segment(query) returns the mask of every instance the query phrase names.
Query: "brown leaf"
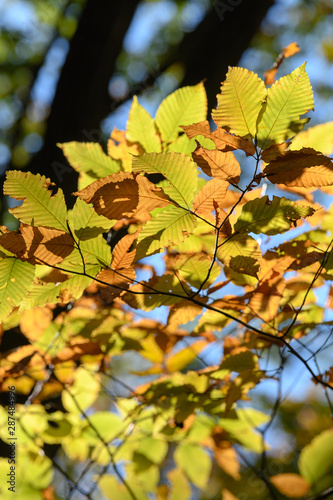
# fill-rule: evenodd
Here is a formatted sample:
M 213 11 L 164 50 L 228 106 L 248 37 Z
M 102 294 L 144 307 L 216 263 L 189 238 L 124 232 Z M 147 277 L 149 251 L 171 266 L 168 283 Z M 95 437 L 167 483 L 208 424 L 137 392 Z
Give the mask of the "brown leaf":
M 110 303 L 118 296 L 125 290 L 129 288 L 136 276 L 133 268 L 123 269 L 118 270 L 109 268 L 110 269 L 104 269 L 98 274 L 96 278 L 105 283 L 98 283 L 98 287 L 101 291 L 103 299 Z
M 193 211 L 198 214 L 204 214 L 212 212 L 214 208 L 214 201 L 219 205 L 225 197 L 229 184 L 227 181 L 218 178 L 214 178 L 206 183 L 198 192 L 195 197 L 193 201 Z
M 255 155 L 255 149 L 254 145 L 251 141 L 229 133 L 225 130 L 219 127 L 215 131 L 211 132 L 210 129 L 209 122 L 206 120 L 196 124 L 185 126 L 181 126 L 189 139 L 201 135 L 206 138 L 211 139 L 215 144 L 217 150 L 228 152 L 226 151 L 231 151 L 241 149 L 248 155 Z
M 107 176 L 94 182 L 79 192 L 73 193 L 88 203 L 92 203 L 97 213 L 111 219 L 127 219 L 133 216 L 145 220 L 150 218 L 149 212 L 158 207 L 165 207 L 170 203 L 161 189 L 157 187 L 146 178 L 141 175 L 129 173 L 122 172 Z
M 275 81 L 275 77 L 278 69 L 282 63 L 284 59 L 284 58 L 288 58 L 292 56 L 300 51 L 300 48 L 296 42 L 293 42 L 289 44 L 289 45 L 282 49 L 282 50 L 272 67 L 264 73 L 265 79 L 265 83 L 266 85 L 270 85 L 274 83 Z
M 49 229 L 42 227 L 34 227 L 23 224 L 20 225 L 20 234 L 16 232 L 7 233 L 0 236 L 0 245 L 11 252 L 18 256 L 21 260 L 30 262 L 32 264 L 38 264 L 55 265 L 59 263 L 73 251 L 74 247 L 74 242 L 72 237 L 66 232 L 54 229 Z
M 261 157 L 264 162 L 267 163 L 282 155 L 288 147 L 290 145 L 286 142 L 279 144 L 273 144 L 261 153 Z
M 310 488 L 310 484 L 304 478 L 297 474 L 293 473 L 283 473 L 270 477 L 270 482 L 284 495 L 291 498 L 297 498 L 304 497 L 308 492 Z
M 192 155 L 193 159 L 206 175 L 224 180 L 227 180 L 231 183 L 237 184 L 240 179 L 240 172 L 241 172 L 239 164 L 232 152 L 224 152 L 216 150 L 209 150 L 202 147 L 199 145 Z
M 284 184 L 289 187 L 295 186 L 309 188 L 333 185 L 333 163 L 331 159 L 318 152 L 311 148 L 303 148 L 299 151 L 288 151 L 283 155 L 270 162 L 265 168 L 264 173 L 268 180 L 275 184 Z

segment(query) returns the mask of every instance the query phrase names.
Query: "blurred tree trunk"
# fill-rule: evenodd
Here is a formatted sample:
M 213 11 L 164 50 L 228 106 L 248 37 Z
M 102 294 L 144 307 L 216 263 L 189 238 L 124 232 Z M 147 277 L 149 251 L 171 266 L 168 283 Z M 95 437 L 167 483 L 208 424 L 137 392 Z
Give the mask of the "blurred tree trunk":
M 71 206 L 75 199 L 69 195 L 77 188 L 77 175 L 68 165 L 60 149 L 56 147 L 56 142 L 76 141 L 100 141 L 100 123 L 111 110 L 111 102 L 108 92 L 108 83 L 115 69 L 116 61 L 122 47 L 124 37 L 140 0 L 129 0 L 123 3 L 106 0 L 88 0 L 71 43 L 69 52 L 58 82 L 56 93 L 49 118 L 43 148 L 32 160 L 26 169 L 36 173 L 40 173 L 49 177 L 64 190 L 68 202 Z M 180 45 L 171 49 L 160 69 L 164 72 L 172 63 L 181 63 L 184 67 L 184 78 L 182 85 L 195 84 L 205 78 L 210 110 L 216 103 L 216 94 L 219 90 L 220 82 L 224 80 L 228 65 L 236 65 L 243 53 L 248 47 L 261 22 L 274 0 L 217 0 L 203 20 L 193 32 L 186 34 Z
M 136 8 L 141 0 L 128 0 L 124 2 L 116 2 L 108 0 L 88 0 L 78 24 L 77 30 L 70 44 L 70 48 L 58 82 L 55 96 L 47 123 L 47 127 L 43 147 L 27 167 L 30 172 L 44 174 L 62 187 L 69 202 L 71 200 L 70 193 L 76 189 L 77 175 L 68 165 L 56 143 L 74 140 L 81 141 L 99 141 L 100 121 L 111 111 L 111 102 L 108 92 L 108 85 L 111 77 L 114 72 L 117 58 L 121 50 L 124 37 L 130 24 Z

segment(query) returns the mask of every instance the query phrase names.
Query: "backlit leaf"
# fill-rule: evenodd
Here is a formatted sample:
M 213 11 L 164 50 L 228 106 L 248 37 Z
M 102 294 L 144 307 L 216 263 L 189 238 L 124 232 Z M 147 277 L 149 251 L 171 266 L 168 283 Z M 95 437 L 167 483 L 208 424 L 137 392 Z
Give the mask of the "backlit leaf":
M 20 206 L 10 209 L 11 213 L 22 222 L 32 226 L 41 226 L 68 231 L 66 222 L 67 210 L 62 190 L 59 187 L 56 194 L 52 196 L 52 191 L 48 188 L 53 185 L 50 180 L 38 174 L 34 175 L 29 172 L 16 171 L 8 171 L 6 175 L 6 180 L 4 184 L 4 193 L 23 202 Z
M 300 454 L 298 462 L 299 469 L 301 476 L 307 480 L 310 484 L 314 486 L 315 491 L 319 493 L 332 485 L 331 480 L 333 473 L 333 456 L 332 452 L 333 446 L 333 429 L 328 429 L 315 437 L 311 442 L 311 443 L 304 447 Z
M 21 302 L 30 290 L 31 289 L 35 274 L 35 270 L 33 266 L 27 262 L 23 262 L 13 257 L 11 258 L 5 258 L 0 261 L 0 321 L 4 320 L 10 313 L 14 307 L 19 306 Z
M 266 96 L 266 89 L 263 81 L 254 73 L 242 68 L 236 67 L 230 67 L 226 79 L 222 84 L 221 89 L 221 94 L 217 94 L 218 104 L 217 109 L 212 111 L 212 117 L 217 124 L 231 133 L 246 138 L 252 139 L 256 135 L 257 129 L 257 119 L 263 105 L 263 101 Z
M 274 196 L 271 201 L 267 195 L 263 197 L 255 199 L 248 202 L 242 207 L 242 211 L 234 227 L 235 231 L 240 232 L 251 232 L 257 234 L 263 233 L 269 235 L 279 234 L 289 230 L 291 226 L 291 222 L 313 214 L 314 210 L 313 207 L 301 205 L 283 197 L 281 198 Z
M 218 248 L 217 257 L 221 262 L 235 271 L 242 274 L 247 274 L 251 276 L 256 276 L 259 269 L 259 262 L 261 258 L 261 253 L 257 242 L 251 236 L 244 234 L 235 235 L 230 238 L 228 237 L 221 239 L 219 244 L 222 245 Z
M 100 144 L 91 142 L 78 142 L 74 141 L 72 142 L 64 143 L 62 144 L 58 143 L 57 146 L 61 148 L 71 166 L 78 172 L 84 172 L 95 178 L 101 178 L 120 171 L 120 162 L 113 159 L 109 156 L 105 154 Z
M 311 85 L 307 74 L 305 71 L 305 63 L 290 74 L 281 78 L 271 87 L 267 90 L 267 102 L 266 102 L 259 120 L 257 137 L 258 143 L 261 149 L 267 149 L 271 143 L 281 143 L 292 137 L 303 128 L 305 124 L 310 119 L 300 119 L 300 116 L 309 111 L 314 109 L 313 97 Z
M 228 181 L 237 184 L 239 181 L 241 172 L 239 163 L 232 152 L 222 152 L 218 150 L 211 150 L 203 149 L 200 145 L 193 154 L 193 159 L 206 175 Z
M 297 187 L 312 188 L 333 185 L 333 162 L 325 156 L 310 148 L 304 148 L 299 151 L 288 151 L 283 155 L 270 162 L 264 169 L 264 173 L 268 180 L 275 184 L 281 183 L 289 187 Z
M 189 86 L 178 89 L 162 101 L 156 113 L 155 122 L 161 134 L 163 141 L 168 142 L 176 139 L 180 130 L 179 125 L 188 125 L 206 119 L 207 111 L 207 98 L 203 83 L 193 86 Z
M 96 213 L 96 211 L 85 202 L 78 197 L 73 209 L 69 214 L 69 218 L 73 223 L 74 233 L 78 240 L 86 240 L 95 237 L 104 232 L 108 232 L 115 222 L 116 221 L 111 221 L 107 218 Z
M 213 142 L 218 150 L 226 152 L 241 149 L 248 155 L 255 155 L 255 147 L 252 141 L 243 138 L 229 133 L 225 130 L 218 127 L 218 128 L 211 133 L 209 123 L 207 120 L 182 127 L 189 139 L 201 136 Z M 204 146 L 207 149 L 216 149 L 214 148 L 208 148 Z
M 96 212 L 101 215 L 110 219 L 116 219 L 129 218 L 133 216 L 145 218 L 149 217 L 149 212 L 158 207 L 164 207 L 169 204 L 162 191 L 158 188 L 146 178 L 142 176 L 134 174 L 121 172 L 96 181 L 82 190 L 74 194 L 88 203 L 92 203 Z
M 32 264 L 44 264 L 54 266 L 60 262 L 74 250 L 74 242 L 72 237 L 67 232 L 41 227 L 37 228 L 21 224 L 20 230 L 20 234 L 15 232 L 7 233 L 0 237 L 0 244 L 9 251 L 18 256 L 21 260 L 30 262 Z
M 211 265 L 211 258 L 203 254 L 184 254 L 178 256 L 175 260 L 174 267 L 178 272 L 179 276 L 184 279 L 194 287 L 199 288 L 207 277 L 208 271 Z M 216 280 L 220 273 L 220 268 L 215 262 L 209 276 L 203 288 L 206 289 Z
M 208 454 L 200 447 L 194 444 L 188 444 L 184 443 L 179 445 L 175 451 L 174 455 L 174 459 L 176 463 L 183 471 L 194 485 L 202 489 L 206 487 L 209 479 L 211 468 L 211 460 Z
M 145 154 L 133 158 L 132 168 L 134 172 L 142 171 L 151 174 L 162 174 L 168 182 L 163 184 L 163 190 L 167 195 L 181 206 L 190 207 L 197 187 L 197 167 L 191 158 L 182 153 L 169 152 L 171 153 L 158 153 Z
M 138 142 L 147 153 L 156 152 L 161 152 L 161 143 L 156 130 L 154 120 L 144 108 L 140 105 L 136 96 L 134 96 L 130 110 L 129 117 L 127 122 L 126 137 L 130 142 Z
M 299 133 L 292 141 L 289 147 L 290 150 L 299 150 L 304 147 L 305 148 L 312 148 L 317 151 L 325 155 L 331 155 L 333 152 L 333 121 L 318 125 L 317 125 Z
M 197 225 L 197 220 L 195 216 L 180 208 L 171 207 L 164 210 L 146 223 L 139 235 L 138 241 L 136 258 L 140 259 L 146 256 L 161 250 L 168 246 L 183 242 L 188 236 L 194 232 Z

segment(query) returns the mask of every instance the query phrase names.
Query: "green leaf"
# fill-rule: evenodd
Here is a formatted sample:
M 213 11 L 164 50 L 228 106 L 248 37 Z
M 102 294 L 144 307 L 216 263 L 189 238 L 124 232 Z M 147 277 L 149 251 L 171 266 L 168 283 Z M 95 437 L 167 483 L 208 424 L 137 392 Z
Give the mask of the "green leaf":
M 138 142 L 147 153 L 156 152 L 161 152 L 161 143 L 156 130 L 154 120 L 146 110 L 140 105 L 136 96 L 134 96 L 130 110 L 126 130 L 126 139 L 131 142 Z
M 21 301 L 20 310 L 29 310 L 39 306 L 43 306 L 48 303 L 67 303 L 73 299 L 78 299 L 93 280 L 90 276 L 95 276 L 102 267 L 94 265 L 87 268 L 86 271 L 89 276 L 74 275 L 67 280 L 61 283 L 53 283 L 37 284 L 33 286 L 29 294 Z
M 137 453 L 144 455 L 147 459 L 156 464 L 160 464 L 164 459 L 168 451 L 168 444 L 164 441 L 150 436 L 140 440 L 139 446 L 136 450 Z
M 161 134 L 162 140 L 166 142 L 175 140 L 181 130 L 178 126 L 183 125 L 189 125 L 206 119 L 207 111 L 207 98 L 203 83 L 193 86 L 188 86 L 177 90 L 162 101 L 156 113 L 155 122 Z
M 333 468 L 333 430 L 329 429 L 316 436 L 309 445 L 304 447 L 300 454 L 298 462 L 299 470 L 301 474 L 313 487 L 314 492 L 318 494 L 320 492 L 331 486 L 332 486 Z
M 252 408 L 245 408 L 243 409 L 238 409 L 234 414 L 234 418 L 220 418 L 219 423 L 223 429 L 227 431 L 233 439 L 239 442 L 248 449 L 256 453 L 261 453 L 263 447 L 262 436 L 257 432 L 254 429 L 266 423 L 270 420 L 270 416 Z
M 108 232 L 117 220 L 113 221 L 103 216 L 97 214 L 96 211 L 85 202 L 78 197 L 73 209 L 69 214 L 69 219 L 73 224 L 75 236 L 80 240 L 87 240 L 95 237 L 104 232 Z
M 208 454 L 200 447 L 194 444 L 189 444 L 185 443 L 178 446 L 174 454 L 175 463 L 182 469 L 192 483 L 199 488 L 204 489 L 207 485 L 211 470 L 211 460 Z
M 19 306 L 21 302 L 25 297 L 29 291 L 31 289 L 35 274 L 35 267 L 27 262 L 23 262 L 13 257 L 5 258 L 0 261 L 0 321 L 4 320 L 9 315 L 13 308 Z
M 89 421 L 86 422 L 87 426 L 83 430 L 81 437 L 85 439 L 89 444 L 94 445 L 100 442 L 100 436 L 106 443 L 116 438 L 124 427 L 124 422 L 119 416 L 114 413 L 105 411 L 101 411 L 93 414 L 89 417 Z M 96 431 L 98 432 L 99 436 L 97 435 Z
M 299 150 L 303 147 L 308 147 L 320 152 L 325 155 L 330 156 L 333 152 L 333 121 L 317 125 L 299 133 L 292 141 L 289 147 L 289 150 Z
M 101 178 L 113 173 L 116 173 L 120 171 L 120 163 L 106 155 L 99 143 L 83 143 L 74 141 L 72 142 L 64 143 L 62 144 L 58 143 L 57 146 L 62 149 L 63 152 L 71 166 L 78 172 L 84 172 L 95 178 Z
M 307 74 L 305 71 L 305 63 L 288 75 L 283 77 L 268 89 L 266 103 L 259 121 L 257 139 L 259 145 L 262 149 L 266 149 L 273 143 L 281 143 L 294 136 L 302 129 L 309 119 L 300 119 L 300 116 L 309 111 L 314 109 L 314 103 L 311 85 Z
M 250 236 L 246 234 L 236 234 L 231 237 L 227 237 L 220 240 L 220 246 L 217 252 L 217 258 L 225 265 L 229 267 L 238 273 L 245 274 L 256 277 L 259 269 L 259 261 L 261 258 L 261 252 L 258 243 Z
M 191 158 L 182 153 L 169 152 L 171 153 L 158 153 L 145 154 L 133 158 L 132 166 L 133 172 L 145 172 L 151 174 L 161 174 L 166 178 L 167 183 L 163 182 L 163 190 L 167 195 L 181 206 L 190 208 L 197 188 L 197 180 L 198 174 L 196 165 Z
M 211 264 L 211 258 L 203 254 L 184 254 L 178 256 L 174 264 L 174 269 L 178 270 L 179 276 L 187 281 L 194 287 L 199 288 L 206 278 Z M 214 263 L 207 281 L 203 287 L 205 289 L 209 287 L 216 279 L 220 273 L 220 267 L 215 263 Z
M 273 235 L 285 232 L 289 230 L 291 226 L 291 221 L 312 215 L 315 211 L 312 207 L 298 204 L 283 197 L 281 198 L 274 196 L 272 201 L 266 196 L 249 201 L 242 207 L 242 211 L 234 227 L 235 231 L 240 232 L 251 232 L 257 234 L 263 233 L 267 235 Z
M 4 184 L 4 194 L 23 201 L 22 205 L 9 210 L 12 214 L 22 222 L 35 227 L 40 226 L 68 231 L 66 222 L 67 210 L 62 190 L 59 187 L 56 194 L 52 196 L 52 191 L 47 189 L 54 184 L 44 176 L 38 174 L 34 175 L 29 172 L 16 171 L 8 171 L 6 175 L 6 180 Z
M 171 246 L 184 241 L 188 236 L 194 232 L 197 225 L 197 218 L 183 209 L 171 206 L 165 209 L 146 223 L 139 235 L 136 256 L 137 260 L 156 252 L 163 250 L 166 246 Z
M 228 70 L 226 81 L 222 83 L 221 94 L 217 94 L 218 104 L 217 109 L 212 111 L 212 117 L 217 124 L 232 134 L 251 139 L 256 135 L 256 126 L 259 113 L 262 108 L 264 99 L 266 95 L 266 89 L 263 81 L 254 73 L 245 69 L 237 67 L 233 67 Z

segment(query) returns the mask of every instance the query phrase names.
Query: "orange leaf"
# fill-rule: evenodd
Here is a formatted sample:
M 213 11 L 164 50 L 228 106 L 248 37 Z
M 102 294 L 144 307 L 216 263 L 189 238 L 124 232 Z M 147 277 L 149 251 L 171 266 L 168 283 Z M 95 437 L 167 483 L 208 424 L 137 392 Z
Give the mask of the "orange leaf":
M 282 63 L 284 59 L 284 58 L 288 58 L 292 56 L 300 51 L 300 49 L 297 43 L 293 42 L 289 44 L 289 45 L 282 49 L 282 50 L 272 67 L 264 73 L 265 79 L 265 83 L 266 85 L 270 85 L 274 83 L 275 81 L 275 77 L 278 69 Z
M 149 212 L 158 207 L 163 207 L 168 206 L 169 202 L 161 189 L 157 187 L 146 178 L 141 175 L 122 172 L 107 176 L 94 182 L 79 192 L 73 193 L 88 203 L 92 203 L 97 213 L 111 219 L 115 219 L 119 220 L 124 218 L 128 219 L 134 215 L 138 218 L 146 219 L 150 218 Z
M 121 239 L 116 245 L 112 253 L 112 269 L 122 269 L 130 267 L 134 259 L 136 251 L 135 249 L 129 252 L 130 247 L 138 236 L 138 231 L 132 234 L 128 234 Z
M 199 191 L 196 195 L 193 201 L 193 211 L 198 214 L 203 214 L 210 213 L 214 208 L 214 200 L 218 205 L 224 199 L 229 185 L 227 181 L 220 179 L 216 178 L 207 182 Z
M 232 152 L 223 152 L 216 150 L 209 150 L 202 147 L 199 145 L 192 155 L 194 160 L 206 175 L 224 180 L 227 180 L 232 183 L 238 183 L 240 178 L 240 172 L 241 172 L 239 164 Z
M 188 138 L 190 139 L 199 135 L 212 140 L 215 144 L 216 148 L 221 151 L 231 151 L 241 149 L 248 155 L 255 155 L 255 149 L 254 145 L 251 141 L 229 133 L 225 130 L 218 127 L 215 131 L 211 132 L 210 129 L 209 122 L 206 120 L 195 124 L 186 126 L 182 126 Z
M 231 447 L 227 448 L 216 448 L 214 451 L 214 455 L 218 465 L 228 474 L 236 480 L 238 480 L 241 478 L 240 473 L 240 466 L 235 450 Z
M 293 473 L 283 473 L 270 477 L 270 482 L 284 495 L 291 498 L 295 498 L 304 497 L 308 492 L 310 488 L 310 485 L 304 478 L 297 474 Z
M 289 187 L 295 186 L 309 188 L 333 185 L 333 162 L 327 157 L 311 148 L 303 148 L 299 151 L 288 151 L 283 155 L 270 162 L 264 169 L 264 173 L 267 177 L 269 181 L 275 184 L 284 184 Z
M 55 265 L 59 263 L 73 251 L 74 247 L 74 242 L 72 237 L 66 232 L 54 229 L 49 229 L 42 227 L 33 227 L 23 224 L 20 227 L 21 234 L 14 232 L 7 233 L 0 236 L 0 245 L 16 255 L 23 261 L 27 261 L 32 264 L 38 264 Z

